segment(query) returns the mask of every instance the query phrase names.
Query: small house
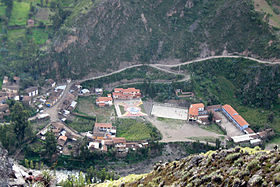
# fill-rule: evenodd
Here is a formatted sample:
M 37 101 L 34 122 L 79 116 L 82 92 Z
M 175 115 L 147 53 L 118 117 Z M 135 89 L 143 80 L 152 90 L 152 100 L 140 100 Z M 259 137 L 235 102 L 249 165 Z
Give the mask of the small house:
M 125 89 L 121 88 L 115 88 L 113 94 L 113 98 L 115 99 L 126 100 L 138 98 L 141 98 L 141 94 L 140 89 L 130 88 Z
M 60 136 L 58 139 L 58 146 L 59 144 L 62 148 L 64 146 L 67 140 L 67 137 L 65 136 Z
M 26 89 L 25 88 L 25 92 L 28 96 L 32 97 L 37 96 L 39 94 L 38 87 L 30 87 Z
M 96 100 L 96 105 L 98 105 L 100 107 L 108 106 L 112 106 L 113 102 L 113 100 L 110 94 L 109 93 L 107 97 L 98 97 Z

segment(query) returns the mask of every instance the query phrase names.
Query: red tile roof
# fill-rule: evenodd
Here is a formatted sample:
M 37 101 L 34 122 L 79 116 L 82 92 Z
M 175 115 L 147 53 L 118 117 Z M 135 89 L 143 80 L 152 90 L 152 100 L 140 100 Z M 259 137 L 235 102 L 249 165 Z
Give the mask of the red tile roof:
M 110 123 L 95 123 L 95 128 L 99 127 L 100 128 L 112 128 L 112 124 Z
M 245 128 L 247 129 L 243 129 L 246 131 L 250 134 L 256 133 L 250 128 Z
M 112 97 L 98 97 L 96 100 L 96 102 L 103 102 L 101 101 L 105 102 L 112 101 Z
M 122 137 L 116 137 L 112 138 L 112 139 L 114 143 L 115 144 L 122 143 L 126 143 L 126 139 Z
M 223 108 L 240 126 L 243 126 L 247 125 L 249 126 L 248 122 L 241 116 L 237 113 L 237 111 L 233 109 L 230 105 L 224 105 Z
M 58 139 L 60 140 L 67 141 L 67 137 L 65 136 L 60 136 Z
M 226 110 L 232 117 L 237 114 L 238 115 L 237 111 L 236 111 L 229 105 L 227 104 L 223 106 L 224 110 Z
M 196 104 L 192 104 L 189 109 L 189 115 L 196 116 L 198 116 L 198 109 L 200 108 L 204 108 L 204 104 L 202 103 L 198 103 Z
M 121 88 L 115 88 L 114 91 L 117 92 L 123 92 L 127 93 L 134 92 L 140 92 L 140 89 L 130 88 L 125 89 Z

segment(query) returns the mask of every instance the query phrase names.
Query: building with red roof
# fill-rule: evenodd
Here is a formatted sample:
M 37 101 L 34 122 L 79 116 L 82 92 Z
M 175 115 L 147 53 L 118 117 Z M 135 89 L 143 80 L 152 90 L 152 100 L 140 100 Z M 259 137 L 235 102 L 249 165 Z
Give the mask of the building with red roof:
M 233 121 L 235 125 L 243 131 L 249 127 L 249 125 L 247 121 L 240 115 L 238 114 L 236 110 L 231 107 L 231 106 L 227 104 L 222 107 L 222 109 L 223 113 L 232 121 Z
M 110 95 L 109 93 L 107 97 L 98 97 L 96 100 L 96 105 L 98 105 L 100 107 L 108 106 L 112 106 L 113 102 L 113 100 L 111 96 L 111 93 Z
M 102 137 L 107 138 L 109 134 L 111 138 L 116 136 L 116 127 L 112 126 L 112 124 L 110 123 L 95 123 L 95 125 L 93 131 L 93 136 L 96 137 Z
M 113 98 L 116 99 L 127 100 L 136 98 L 140 98 L 141 96 L 141 94 L 140 89 L 130 88 L 125 89 L 121 88 L 115 88 L 113 94 Z
M 189 121 L 195 121 L 199 119 L 199 114 L 200 116 L 203 111 L 204 111 L 204 107 L 205 107 L 203 103 L 196 103 L 198 104 L 194 104 L 190 105 L 189 112 Z

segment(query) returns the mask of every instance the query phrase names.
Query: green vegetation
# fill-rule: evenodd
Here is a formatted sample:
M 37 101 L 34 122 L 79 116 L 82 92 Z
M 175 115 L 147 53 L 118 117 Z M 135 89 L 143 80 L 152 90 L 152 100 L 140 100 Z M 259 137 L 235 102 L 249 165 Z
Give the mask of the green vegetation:
M 268 19 L 269 24 L 277 28 L 280 28 L 280 15 L 279 1 L 271 0 L 254 0 L 255 10 L 264 13 L 266 16 L 267 21 Z
M 110 122 L 112 115 L 113 117 L 115 113 L 114 108 L 113 106 L 109 107 L 99 108 L 101 107 L 96 106 L 95 102 L 96 98 L 97 97 L 91 96 L 87 96 L 89 97 L 78 97 L 77 103 L 78 102 L 76 109 L 73 111 L 79 114 L 95 117 L 96 117 L 96 121 L 102 123 L 102 122 L 107 123 L 105 122 Z
M 120 105 L 119 106 L 120 110 L 122 115 L 126 113 L 125 112 L 124 106 Z
M 13 6 L 12 15 L 9 21 L 9 26 L 16 25 L 26 25 L 27 23 L 28 15 L 30 8 L 30 4 L 26 2 L 23 2 L 13 1 Z
M 9 124 L 5 124 L 0 126 L 0 141 L 5 148 L 10 152 L 10 154 L 14 153 L 16 150 L 20 149 L 23 144 L 28 141 L 32 139 L 33 139 L 34 135 L 30 126 L 28 119 L 30 116 L 31 111 L 24 107 L 21 103 L 12 101 L 8 101 L 9 106 L 11 111 L 11 117 L 10 115 L 11 123 Z
M 180 75 L 176 75 L 169 73 L 164 72 L 148 66 L 143 65 L 143 66 L 131 68 L 116 74 L 111 75 L 109 76 L 94 80 L 90 80 L 82 83 L 82 86 L 88 88 L 97 87 L 101 87 L 106 84 L 112 83 L 124 80 L 133 80 L 146 81 L 161 80 L 165 80 L 172 81 L 179 80 L 183 78 L 184 77 Z
M 42 55 L 38 61 L 43 62 L 44 66 L 39 67 L 45 72 L 54 67 L 52 62 L 56 61 L 60 62 L 58 67 L 61 77 L 66 77 L 77 78 L 87 76 L 91 71 L 98 72 L 111 71 L 120 67 L 125 67 L 127 62 L 150 63 L 167 59 L 180 59 L 184 61 L 212 54 L 219 55 L 226 49 L 230 53 L 242 54 L 247 51 L 250 54 L 256 54 L 263 58 L 279 57 L 279 38 L 274 29 L 269 27 L 268 23 L 264 19 L 264 15 L 260 13 L 255 12 L 253 1 L 249 0 L 232 0 L 210 1 L 199 0 L 194 3 L 187 4 L 182 0 L 177 0 L 173 1 L 169 0 L 159 3 L 155 1 L 133 1 L 126 0 L 118 4 L 100 1 L 81 0 L 72 4 L 73 6 L 69 12 L 69 8 L 61 8 L 65 14 L 56 14 L 56 17 L 62 18 L 54 22 L 56 32 L 54 37 L 56 42 L 52 46 L 53 52 Z M 54 50 L 62 46 L 69 40 L 69 36 L 78 36 L 80 38 L 66 47 L 61 53 Z M 79 28 L 79 33 L 87 33 L 87 37 L 80 37 L 72 28 Z M 105 14 L 114 15 L 103 18 L 97 17 L 101 12 Z M 127 15 L 123 16 L 121 9 L 127 10 Z M 55 71 L 49 71 L 49 75 L 55 77 Z M 100 23 L 100 18 L 104 24 L 96 24 L 95 19 Z M 117 22 L 113 21 L 116 16 L 119 18 Z M 112 36 L 112 29 L 114 32 Z
M 45 44 L 48 38 L 49 31 L 47 29 L 39 28 L 36 28 L 32 29 L 32 34 L 31 36 L 36 44 L 38 45 L 42 45 Z
M 257 131 L 266 128 L 273 128 L 276 132 L 280 132 L 279 124 L 280 122 L 280 112 L 278 95 L 280 78 L 280 70 L 279 65 L 266 65 L 240 58 L 241 59 L 218 59 L 201 62 L 188 65 L 180 68 L 192 72 L 194 72 L 192 76 L 192 91 L 195 92 L 197 98 L 201 98 L 204 103 L 208 105 L 219 104 L 230 104 L 248 121 L 251 126 L 251 128 Z
M 208 125 L 200 125 L 200 128 L 202 128 L 206 130 L 214 132 L 219 134 L 226 135 L 226 132 L 218 125 L 214 123 L 212 123 Z
M 116 121 L 114 125 L 117 127 L 117 136 L 120 137 L 124 137 L 129 141 L 147 140 L 156 141 L 154 140 L 159 140 L 161 139 L 161 135 L 159 131 L 151 124 L 147 122 L 140 121 L 133 119 L 120 119 Z
M 85 119 L 87 118 L 81 117 L 76 116 L 72 118 L 71 119 L 66 121 L 67 125 L 68 126 L 79 132 L 83 132 L 92 131 L 93 129 L 93 125 L 94 127 L 95 120 Z
M 269 143 L 276 144 L 279 146 L 280 146 L 280 137 L 276 137 L 272 138 L 269 142 Z

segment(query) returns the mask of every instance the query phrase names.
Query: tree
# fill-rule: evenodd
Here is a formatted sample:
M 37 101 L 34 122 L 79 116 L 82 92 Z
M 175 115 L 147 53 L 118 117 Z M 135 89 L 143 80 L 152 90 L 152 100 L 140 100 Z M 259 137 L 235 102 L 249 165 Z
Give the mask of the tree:
M 19 143 L 22 143 L 25 137 L 25 133 L 27 128 L 29 125 L 28 119 L 29 115 L 29 114 L 28 110 L 25 110 L 22 104 L 18 102 L 17 101 L 11 109 L 11 118 L 12 124 L 14 128 L 14 132 L 16 136 Z
M 213 120 L 214 115 L 212 111 L 210 111 L 208 118 L 209 122 L 211 123 Z
M 267 121 L 267 122 L 272 123 L 274 122 L 274 113 L 270 113 L 272 114 L 269 114 Z
M 56 153 L 57 142 L 55 137 L 53 133 L 51 132 L 47 132 L 46 135 L 46 141 L 45 146 L 46 154 L 49 159 L 51 159 L 52 155 Z
M 216 147 L 217 149 L 220 148 L 221 144 L 220 138 L 219 140 L 217 137 L 216 142 Z
M 34 169 L 34 165 L 32 159 L 30 162 L 30 168 L 33 169 Z

